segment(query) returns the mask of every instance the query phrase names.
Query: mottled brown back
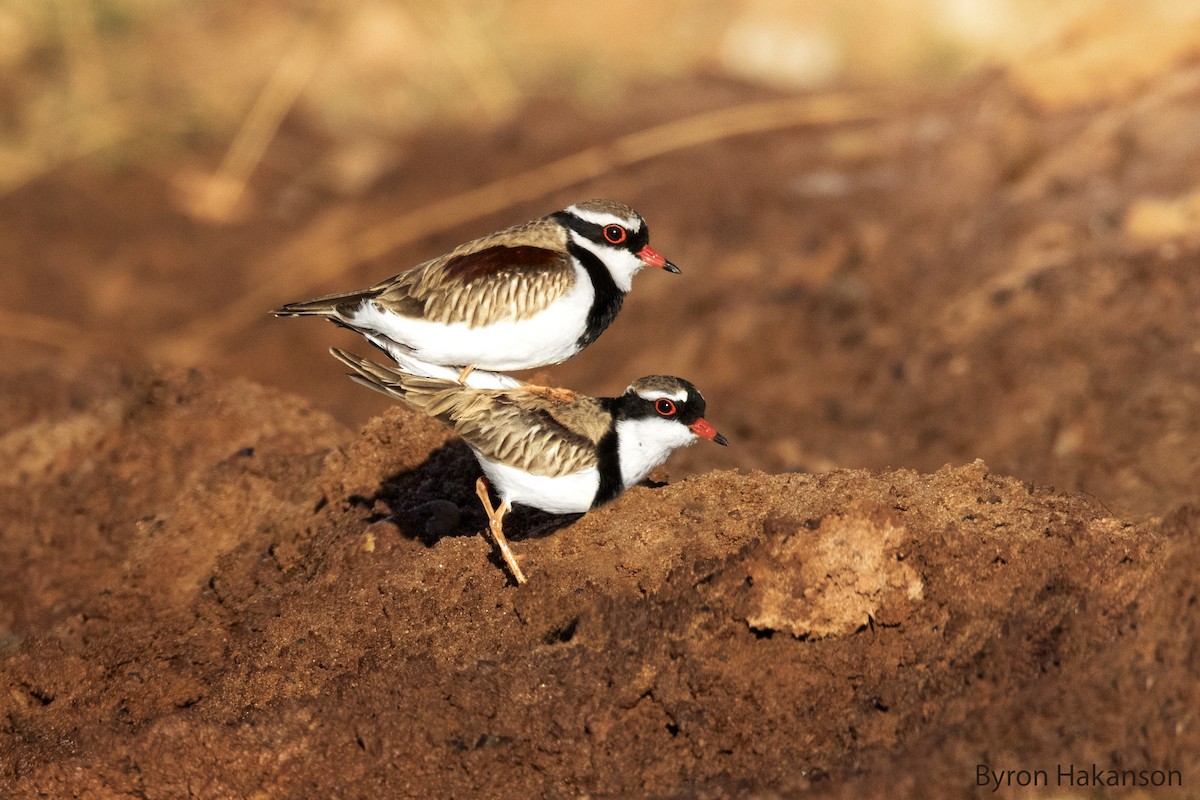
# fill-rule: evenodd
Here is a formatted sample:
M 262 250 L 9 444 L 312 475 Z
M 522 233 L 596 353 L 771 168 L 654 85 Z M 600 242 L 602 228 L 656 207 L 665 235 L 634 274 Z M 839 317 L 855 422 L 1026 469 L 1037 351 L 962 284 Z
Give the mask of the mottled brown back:
M 474 240 L 442 256 L 372 287 L 377 294 L 373 301 L 385 311 L 442 323 L 463 322 L 474 328 L 504 319 L 526 320 L 572 289 L 577 276 L 566 252 L 566 235 L 562 228 L 550 220 L 543 218 Z
M 543 391 L 525 389 L 495 390 L 474 389 L 451 381 L 413 376 L 335 348 L 329 352 L 356 372 L 351 377 L 361 384 L 404 402 L 445 423 L 486 458 L 539 475 L 554 477 L 571 474 L 597 465 L 595 445 L 609 430 L 611 418 L 597 399 L 570 393 L 571 401 L 559 399 Z

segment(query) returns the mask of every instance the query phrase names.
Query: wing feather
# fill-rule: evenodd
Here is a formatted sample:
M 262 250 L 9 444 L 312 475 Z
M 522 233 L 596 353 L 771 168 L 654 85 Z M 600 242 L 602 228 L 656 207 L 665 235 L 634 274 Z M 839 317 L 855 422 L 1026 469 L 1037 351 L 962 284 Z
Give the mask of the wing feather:
M 330 352 L 355 372 L 351 377 L 361 384 L 394 398 L 401 400 L 446 424 L 486 458 L 539 475 L 559 477 L 597 466 L 596 444 L 609 430 L 612 418 L 600 400 L 567 392 L 561 400 L 537 387 L 502 390 L 475 389 L 447 380 L 414 376 L 376 363 L 333 347 Z
M 384 311 L 440 323 L 463 322 L 473 328 L 508 318 L 519 320 L 528 318 L 573 289 L 576 280 L 575 271 L 566 250 L 566 233 L 556 222 L 544 218 L 470 242 L 439 258 L 425 263 L 373 287 L 377 294 L 372 301 Z
M 549 409 L 521 402 L 520 389 L 507 392 L 485 392 L 486 397 L 473 398 L 484 402 L 457 404 L 439 419 L 448 423 L 466 441 L 488 459 L 528 471 L 534 474 L 555 477 L 574 473 L 597 465 L 595 442 L 586 433 L 568 426 Z M 575 404 L 595 403 L 591 398 L 576 398 Z M 545 405 L 555 401 L 540 400 Z

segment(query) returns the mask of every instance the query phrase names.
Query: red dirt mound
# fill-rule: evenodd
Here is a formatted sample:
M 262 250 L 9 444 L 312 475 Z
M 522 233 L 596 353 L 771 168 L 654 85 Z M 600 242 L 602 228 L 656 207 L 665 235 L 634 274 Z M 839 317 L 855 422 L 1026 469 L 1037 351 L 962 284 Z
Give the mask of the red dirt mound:
M 0 786 L 13 796 L 304 797 L 607 795 L 724 796 L 752 791 L 825 797 L 962 796 L 976 786 L 977 768 L 1043 770 L 1054 781 L 1060 769 L 1164 770 L 1194 789 L 1200 773 L 1198 617 L 1200 510 L 1184 507 L 1163 521 L 1121 522 L 1087 496 L 1058 493 L 990 473 L 981 462 L 928 474 L 839 470 L 819 475 L 714 472 L 673 484 L 636 488 L 614 504 L 574 521 L 523 511 L 510 528 L 531 583 L 513 587 L 479 532 L 484 520 L 471 491 L 477 470 L 467 450 L 436 424 L 396 407 L 355 435 L 299 400 L 243 382 L 129 366 L 91 366 L 85 370 L 37 370 L 9 376 L 2 425 L 0 580 L 5 636 L 0 642 Z

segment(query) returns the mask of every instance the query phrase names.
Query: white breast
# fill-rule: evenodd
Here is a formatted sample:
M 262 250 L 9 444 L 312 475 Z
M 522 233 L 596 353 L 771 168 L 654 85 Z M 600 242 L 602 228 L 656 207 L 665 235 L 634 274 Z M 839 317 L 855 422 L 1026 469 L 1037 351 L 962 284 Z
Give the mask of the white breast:
M 389 353 L 397 363 L 397 367 L 400 371 L 417 376 L 457 382 L 463 369 L 459 366 L 447 366 L 423 361 L 376 334 L 364 333 L 367 339 Z M 522 381 L 514 377 L 499 372 L 476 369 L 471 371 L 464 382 L 466 386 L 481 389 L 510 389 L 525 385 Z
M 476 451 L 475 455 L 487 477 L 503 501 L 528 505 L 554 514 L 581 513 L 589 510 L 599 488 L 599 471 L 594 467 L 568 475 L 557 477 L 534 475 L 518 469 L 489 460 Z
M 378 333 L 395 343 L 381 342 L 394 358 L 398 357 L 396 351 L 409 353 L 422 361 L 440 365 L 473 365 L 483 370 L 503 371 L 529 369 L 561 362 L 577 353 L 577 342 L 586 329 L 586 320 L 594 300 L 594 288 L 584 269 L 576 264 L 576 281 L 571 291 L 537 314 L 522 320 L 509 319 L 473 328 L 463 323 L 441 323 L 409 318 L 383 312 L 372 301 L 366 301 L 344 320 L 353 327 Z

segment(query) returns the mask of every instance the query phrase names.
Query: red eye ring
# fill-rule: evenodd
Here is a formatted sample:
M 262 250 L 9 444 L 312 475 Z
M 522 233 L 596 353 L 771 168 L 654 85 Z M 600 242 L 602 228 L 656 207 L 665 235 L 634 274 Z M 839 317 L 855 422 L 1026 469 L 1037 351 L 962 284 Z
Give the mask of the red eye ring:
M 627 233 L 625 229 L 618 225 L 613 224 L 606 226 L 603 230 L 604 237 L 609 243 L 616 244 L 621 244 L 627 239 Z
M 668 399 L 664 398 L 660 398 L 655 401 L 655 408 L 656 412 L 665 417 L 673 416 L 677 411 L 675 403 Z

